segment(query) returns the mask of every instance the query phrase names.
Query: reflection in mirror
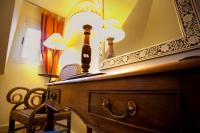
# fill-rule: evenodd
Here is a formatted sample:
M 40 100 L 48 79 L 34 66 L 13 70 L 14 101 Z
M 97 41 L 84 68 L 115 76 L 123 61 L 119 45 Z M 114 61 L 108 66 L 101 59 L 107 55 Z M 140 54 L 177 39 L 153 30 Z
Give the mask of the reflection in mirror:
M 100 56 L 102 60 L 100 64 L 100 69 L 105 69 L 118 66 L 137 62 L 145 60 L 181 52 L 193 49 L 200 47 L 199 40 L 200 36 L 199 21 L 195 4 L 193 0 L 135 0 L 131 0 L 132 3 L 129 3 L 126 10 L 123 21 L 119 22 L 121 26 L 125 33 L 125 37 L 122 41 L 118 42 L 113 45 L 113 50 L 115 54 L 115 58 L 105 59 L 109 53 L 109 48 L 107 43 L 99 48 L 103 51 Z M 123 7 L 123 3 L 121 3 L 121 7 Z M 106 15 L 106 8 L 105 13 Z
M 125 39 L 119 42 L 120 43 L 115 43 L 114 50 L 115 48 L 115 56 L 140 49 L 171 40 L 177 39 L 181 37 L 182 37 L 181 28 L 180 28 L 174 5 L 174 1 L 172 0 L 138 0 L 134 7 L 132 7 L 132 9 L 128 17 L 122 26 L 126 34 Z

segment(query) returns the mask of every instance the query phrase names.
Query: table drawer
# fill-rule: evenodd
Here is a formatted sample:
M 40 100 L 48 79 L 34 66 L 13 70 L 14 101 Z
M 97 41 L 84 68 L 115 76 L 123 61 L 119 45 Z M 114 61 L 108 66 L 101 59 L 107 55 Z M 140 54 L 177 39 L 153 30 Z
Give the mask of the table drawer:
M 180 92 L 178 91 L 89 91 L 89 106 L 88 110 L 90 114 L 97 116 L 101 118 L 117 122 L 131 127 L 149 131 L 154 132 L 180 132 Z

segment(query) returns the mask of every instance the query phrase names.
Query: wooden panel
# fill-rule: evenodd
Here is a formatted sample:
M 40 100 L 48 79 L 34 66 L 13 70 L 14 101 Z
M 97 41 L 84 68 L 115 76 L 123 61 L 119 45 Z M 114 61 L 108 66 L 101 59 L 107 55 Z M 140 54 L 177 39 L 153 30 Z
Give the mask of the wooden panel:
M 180 93 L 177 91 L 90 91 L 89 94 L 90 97 L 89 102 L 89 112 L 94 115 L 101 118 L 106 119 L 112 120 L 128 126 L 139 128 L 149 131 L 156 132 L 160 131 L 167 132 L 179 132 L 180 130 L 179 124 L 180 122 L 180 118 L 179 114 L 180 110 Z M 114 114 L 121 115 L 125 113 L 127 108 L 127 105 L 128 101 L 133 100 L 136 104 L 136 115 L 134 116 L 129 116 L 123 119 L 118 119 L 111 116 L 105 109 L 102 105 L 103 101 L 105 98 L 110 100 L 110 101 L 112 105 L 111 109 Z
M 173 64 L 162 67 L 157 67 L 160 71 L 155 70 L 142 72 L 142 74 L 136 74 L 120 75 L 106 77 L 96 78 L 94 77 L 95 80 L 87 80 L 79 79 L 79 82 L 68 81 L 59 83 L 60 82 L 50 84 L 52 88 L 61 88 L 61 104 L 69 107 L 78 114 L 87 126 L 88 132 L 91 132 L 91 129 L 95 130 L 99 133 L 145 133 L 154 132 L 177 133 L 181 133 L 200 132 L 200 113 L 199 115 L 200 107 L 199 97 L 200 91 L 200 60 L 197 61 Z M 136 103 L 137 111 L 136 115 L 123 119 L 116 119 L 110 116 L 102 107 L 102 101 L 104 98 L 108 98 L 113 106 L 111 108 L 114 114 L 123 114 L 126 107 L 127 109 L 127 101 L 133 99 Z
M 94 91 L 99 91 L 99 90 L 108 92 L 106 90 L 115 91 L 122 91 L 127 90 L 127 93 L 132 92 L 132 91 L 142 93 L 139 91 L 146 93 L 150 93 L 153 91 L 168 92 L 172 92 L 176 93 L 179 88 L 178 80 L 176 74 L 168 73 L 163 74 L 157 73 L 159 74 L 144 75 L 129 77 L 125 77 L 114 79 L 109 79 L 97 81 L 83 82 L 75 83 L 71 83 L 51 86 L 54 88 L 61 88 L 62 93 L 61 94 L 61 104 L 69 107 L 78 114 L 88 127 L 90 127 L 100 133 L 123 133 L 121 132 L 130 133 L 134 132 L 138 133 L 157 132 L 169 130 L 177 130 L 171 128 L 175 128 L 170 125 L 172 127 L 167 127 L 168 125 L 162 129 L 162 125 L 160 126 L 154 124 L 146 127 L 147 123 L 141 124 L 135 124 L 130 125 L 130 123 L 125 124 L 118 121 L 110 120 L 98 117 L 88 112 L 89 102 L 89 92 Z M 155 115 L 154 111 L 151 113 Z M 151 111 L 150 107 L 150 109 L 144 108 Z M 170 99 L 170 97 L 165 97 Z M 161 109 L 163 107 L 158 107 Z M 142 100 L 144 99 L 139 99 Z

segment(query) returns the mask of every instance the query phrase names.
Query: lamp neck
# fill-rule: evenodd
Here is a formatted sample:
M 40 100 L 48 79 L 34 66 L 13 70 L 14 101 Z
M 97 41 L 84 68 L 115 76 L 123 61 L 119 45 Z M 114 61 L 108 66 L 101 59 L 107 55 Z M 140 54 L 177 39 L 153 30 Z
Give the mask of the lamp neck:
M 113 45 L 113 41 L 115 39 L 113 37 L 109 37 L 108 39 L 107 37 L 108 45 Z
M 84 45 L 90 45 L 90 32 L 92 28 L 92 26 L 90 25 L 85 25 L 83 26 L 84 32 L 84 36 L 85 34 L 84 41 Z
M 112 37 L 108 37 L 110 38 L 107 38 L 109 49 L 108 50 L 108 54 L 107 58 L 112 58 L 114 55 L 113 40 L 115 39 Z

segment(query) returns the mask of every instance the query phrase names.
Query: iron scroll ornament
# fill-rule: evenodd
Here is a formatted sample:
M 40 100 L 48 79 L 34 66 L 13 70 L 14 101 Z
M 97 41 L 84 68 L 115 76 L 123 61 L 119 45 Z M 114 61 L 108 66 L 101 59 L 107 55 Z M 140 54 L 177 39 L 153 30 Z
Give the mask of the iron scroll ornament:
M 173 41 L 160 44 L 156 44 L 147 48 L 146 48 L 131 52 L 108 59 L 103 60 L 103 45 L 100 45 L 100 49 L 99 53 L 101 62 L 99 64 L 101 65 L 99 66 L 100 70 L 102 70 L 133 63 L 141 62 L 142 61 L 164 56 L 179 53 L 186 51 L 195 49 L 200 48 L 200 22 L 196 6 L 194 0 L 174 0 L 175 5 L 181 28 L 183 33 L 183 37 Z
M 127 109 L 125 109 L 125 113 L 121 115 L 118 115 L 114 114 L 111 108 L 111 103 L 109 99 L 105 98 L 102 103 L 103 108 L 107 111 L 109 115 L 110 115 L 114 118 L 117 119 L 121 119 L 125 118 L 129 116 L 135 116 L 136 114 L 136 104 L 133 100 L 129 100 L 127 104 Z

